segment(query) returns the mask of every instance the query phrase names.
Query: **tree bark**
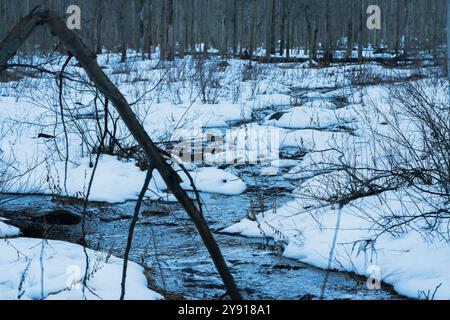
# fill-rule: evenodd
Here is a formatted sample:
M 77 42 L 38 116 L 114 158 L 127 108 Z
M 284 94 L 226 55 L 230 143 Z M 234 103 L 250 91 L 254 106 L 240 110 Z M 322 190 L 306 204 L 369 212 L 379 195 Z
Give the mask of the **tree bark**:
M 281 11 L 282 9 L 282 14 L 280 32 L 280 42 L 279 55 L 282 56 L 284 55 L 286 38 L 286 26 L 288 25 L 287 21 L 288 17 L 287 0 L 283 0 L 282 2 L 282 6 Z
M 240 5 L 238 2 L 238 0 L 234 0 L 233 4 L 232 19 L 232 23 L 231 21 L 232 27 L 232 35 L 231 39 L 233 56 L 237 56 L 238 42 L 238 30 L 237 26 L 238 16 L 240 12 Z
M 275 53 L 274 44 L 274 26 L 275 8 L 275 4 L 274 0 L 267 0 L 266 3 L 266 36 L 266 56 L 269 57 L 273 54 Z
M 205 58 L 208 56 L 209 42 L 209 32 L 208 28 L 209 24 L 209 0 L 204 0 L 203 17 L 202 16 L 203 22 L 202 21 L 203 29 L 202 31 L 203 35 L 203 54 Z
M 146 6 L 145 0 L 140 0 L 139 3 L 139 20 L 138 25 L 139 23 L 138 30 L 139 30 L 137 52 L 140 52 L 141 54 L 142 59 L 144 59 L 145 49 L 144 50 L 145 44 L 144 46 L 145 38 L 144 39 L 145 31 L 145 4 Z
M 348 19 L 347 24 L 347 43 L 346 54 L 345 56 L 347 59 L 352 57 L 353 49 L 353 16 L 354 0 L 350 0 L 350 2 L 348 10 L 349 15 L 347 19 Z
M 166 35 L 167 43 L 167 60 L 170 61 L 174 61 L 175 57 L 175 39 L 174 18 L 174 0 L 166 0 L 167 2 L 167 9 L 166 7 L 167 13 L 167 37 Z
M 119 8 L 118 18 L 119 20 L 119 26 L 120 30 L 119 30 L 121 46 L 121 63 L 125 63 L 127 59 L 127 46 L 126 25 L 125 4 L 125 2 L 121 2 Z
M 361 61 L 362 61 L 363 57 L 363 45 L 364 47 L 363 41 L 364 21 L 364 17 L 363 13 L 365 12 L 364 2 L 362 2 L 360 9 L 359 23 L 358 34 L 358 60 Z
M 159 28 L 160 28 L 159 32 L 160 38 L 160 60 L 166 60 L 167 56 L 167 14 L 166 1 L 162 1 L 161 14 L 161 19 Z
M 98 0 L 96 4 L 96 13 L 97 11 L 96 20 L 96 53 L 101 55 L 102 51 L 102 28 L 103 20 L 104 0 Z

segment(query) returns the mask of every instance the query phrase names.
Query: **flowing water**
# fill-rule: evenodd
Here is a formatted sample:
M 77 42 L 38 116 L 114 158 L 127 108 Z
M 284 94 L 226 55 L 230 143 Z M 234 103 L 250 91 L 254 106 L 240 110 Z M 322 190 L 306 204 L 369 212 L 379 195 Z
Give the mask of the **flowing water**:
M 264 239 L 251 239 L 219 233 L 221 229 L 247 216 L 249 212 L 260 210 L 262 199 L 266 199 L 265 208 L 280 206 L 289 200 L 290 185 L 280 178 L 256 177 L 243 176 L 249 185 L 249 192 L 239 196 L 226 196 L 207 194 L 202 194 L 202 198 L 205 203 L 205 217 L 215 233 L 216 238 L 243 294 L 248 299 L 300 299 L 320 296 L 320 291 L 325 275 L 325 271 L 282 257 L 282 246 Z M 149 204 L 144 207 L 137 225 L 130 259 L 148 268 L 151 287 L 165 290 L 187 299 L 219 299 L 224 292 L 222 283 L 206 250 L 192 223 L 179 205 L 167 203 L 165 204 Z M 128 202 L 123 204 L 107 205 L 95 205 L 90 207 L 87 219 L 88 244 L 90 248 L 111 253 L 119 257 L 123 257 L 131 216 L 134 211 L 135 202 Z M 391 289 L 386 287 L 377 291 L 367 289 L 365 279 L 347 273 L 331 272 L 328 280 L 326 299 L 398 299 Z M 26 196 L 9 201 L 0 214 L 11 219 L 31 218 L 52 210 L 64 209 L 76 213 L 81 213 L 81 206 L 54 203 L 49 196 Z M 48 238 L 76 243 L 80 239 L 81 231 L 79 226 L 50 225 L 48 231 Z

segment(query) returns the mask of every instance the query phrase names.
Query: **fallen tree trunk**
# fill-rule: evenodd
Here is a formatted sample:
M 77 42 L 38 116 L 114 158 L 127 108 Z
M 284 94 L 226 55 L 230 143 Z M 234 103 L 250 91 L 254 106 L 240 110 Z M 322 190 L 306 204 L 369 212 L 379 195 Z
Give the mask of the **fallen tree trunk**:
M 159 172 L 169 189 L 184 208 L 196 226 L 200 235 L 206 246 L 217 269 L 221 276 L 228 294 L 234 300 L 241 300 L 242 298 L 239 291 L 223 257 L 219 247 L 212 234 L 202 214 L 179 184 L 183 181 L 173 168 L 165 160 L 133 112 L 126 99 L 98 65 L 95 54 L 84 45 L 76 32 L 68 29 L 64 20 L 54 12 L 42 7 L 38 7 L 25 17 L 20 20 L 0 45 L 0 73 L 6 69 L 8 60 L 14 56 L 16 52 L 32 32 L 38 25 L 47 24 L 53 35 L 57 37 L 66 48 L 79 62 L 93 83 L 99 90 L 115 107 L 125 124 L 144 151 L 152 167 L 156 168 Z

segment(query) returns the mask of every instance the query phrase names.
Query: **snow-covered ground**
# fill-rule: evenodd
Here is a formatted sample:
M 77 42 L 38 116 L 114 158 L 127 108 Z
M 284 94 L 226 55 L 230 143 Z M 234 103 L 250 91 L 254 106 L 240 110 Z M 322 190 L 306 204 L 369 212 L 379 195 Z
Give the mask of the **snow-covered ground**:
M 375 84 L 362 88 L 355 87 L 363 80 L 389 80 L 433 73 L 432 68 L 384 68 L 377 64 L 338 66 L 322 69 L 293 64 L 247 66 L 247 62 L 231 60 L 225 69 L 212 59 L 205 64 L 215 72 L 200 74 L 206 67 L 190 57 L 162 66 L 157 60 L 141 61 L 138 56 L 131 55 L 126 66 L 120 64 L 117 55 L 100 55 L 99 62 L 126 96 L 145 128 L 157 143 L 197 140 L 211 152 L 203 154 L 204 162 L 186 163 L 198 190 L 202 192 L 236 195 L 246 192 L 246 185 L 233 169 L 232 163 L 262 162 L 261 175 L 281 175 L 297 184 L 298 189 L 292 193 L 292 202 L 280 208 L 262 213 L 228 228 L 228 232 L 251 236 L 269 236 L 285 245 L 285 256 L 327 269 L 331 257 L 331 267 L 382 280 L 393 285 L 398 292 L 414 298 L 429 298 L 450 299 L 450 247 L 445 237 L 439 237 L 435 230 L 427 236 L 411 227 L 406 227 L 400 232 L 383 233 L 381 223 L 404 212 L 414 216 L 429 209 L 430 199 L 410 186 L 350 201 L 341 210 L 322 200 L 336 192 L 346 192 L 352 186 L 339 166 L 350 163 L 361 169 L 359 174 L 371 177 L 379 170 L 392 168 L 386 145 L 374 136 L 374 131 L 390 136 L 394 134 L 380 114 L 390 114 L 393 105 L 384 86 Z M 64 92 L 69 144 L 67 174 L 65 179 L 65 139 L 59 111 L 58 86 L 51 76 L 1 84 L 0 90 L 0 167 L 4 183 L 0 188 L 2 192 L 59 194 L 84 198 L 92 169 L 93 148 L 97 146 L 99 132 L 95 118 L 94 101 L 99 105 L 100 120 L 105 117 L 93 91 L 80 84 L 67 81 Z M 146 174 L 138 168 L 134 159 L 127 159 L 126 155 L 102 155 L 90 195 L 91 200 L 114 202 L 136 199 Z M 420 144 L 417 125 L 403 117 L 395 119 L 397 127 L 415 147 Z M 147 197 L 173 200 L 160 176 L 155 172 Z M 439 102 L 447 94 L 425 80 L 418 80 L 432 98 Z M 142 288 L 142 270 L 134 266 L 136 293 L 151 298 L 158 297 Z M 122 122 L 117 119 L 116 134 L 123 145 L 132 146 L 133 142 Z M 112 281 L 111 294 L 101 285 L 107 278 L 101 278 L 91 285 L 108 298 L 117 296 L 117 285 Z M 10 240 L 25 251 L 32 247 L 31 256 L 38 255 L 40 245 L 32 246 L 29 239 Z M 6 243 L 0 250 L 0 260 L 9 263 L 14 253 Z M 78 263 L 82 256 L 77 246 L 72 246 L 73 258 L 62 255 L 62 265 L 67 260 Z M 41 298 L 35 278 L 24 298 Z M 280 151 L 300 151 L 302 156 L 280 160 Z M 44 297 L 65 288 L 59 283 L 46 286 Z M 111 259 L 105 266 L 117 277 L 119 260 Z M 83 79 L 83 71 L 72 62 L 67 71 Z M 14 272 L 21 276 L 27 268 L 28 259 L 22 259 Z M 10 284 L 9 298 L 16 297 L 20 280 Z M 0 236 L 15 232 L 0 221 Z M 80 298 L 79 293 L 70 294 L 62 290 L 57 297 Z M 47 67 L 58 71 L 64 60 L 51 62 Z M 183 187 L 191 192 L 192 188 L 186 175 L 180 173 L 184 180 Z M 56 139 L 37 139 L 39 133 L 54 135 Z M 109 120 L 111 130 L 118 115 L 113 111 Z M 448 226 L 437 227 L 439 234 L 448 234 Z M 66 244 L 52 243 L 47 250 L 53 247 L 62 249 Z M 38 258 L 35 269 L 33 277 L 39 274 Z
M 257 221 L 244 220 L 226 229 L 225 232 L 238 233 L 244 236 L 255 237 L 267 236 L 286 244 L 284 252 L 284 256 L 326 269 L 328 268 L 330 253 L 338 222 L 336 245 L 332 254 L 331 268 L 342 271 L 351 272 L 391 284 L 398 293 L 414 298 L 430 298 L 436 290 L 435 299 L 450 299 L 450 247 L 448 242 L 437 239 L 430 240 L 413 231 L 397 236 L 386 233 L 380 235 L 382 228 L 373 222 L 382 220 L 387 212 L 394 212 L 399 215 L 403 212 L 416 211 L 418 206 L 424 205 L 406 190 L 390 192 L 377 196 L 360 199 L 343 208 L 341 212 L 336 208 L 329 206 L 305 210 L 309 205 L 299 200 L 295 200 L 273 212 L 267 212 L 258 217 Z
M 9 225 L 5 223 L 7 220 L 0 217 L 0 238 L 12 237 L 20 235 L 20 230 L 17 228 Z
M 0 240 L 0 300 L 118 300 L 121 293 L 121 285 L 123 260 L 107 254 L 97 252 L 87 249 L 87 254 L 89 258 L 89 266 L 87 274 L 88 279 L 83 290 L 83 280 L 85 276 L 86 256 L 81 246 L 59 241 L 48 241 L 37 239 L 15 238 L 7 240 Z M 131 261 L 128 266 L 125 300 L 161 300 L 162 296 L 148 289 L 144 269 Z

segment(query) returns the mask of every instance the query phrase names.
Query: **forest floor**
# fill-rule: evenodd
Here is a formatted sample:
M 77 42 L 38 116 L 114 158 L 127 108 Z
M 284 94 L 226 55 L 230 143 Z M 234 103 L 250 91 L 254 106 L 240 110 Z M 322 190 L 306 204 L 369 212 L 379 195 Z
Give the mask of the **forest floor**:
M 120 56 L 109 54 L 99 55 L 99 64 L 124 94 L 148 132 L 161 148 L 178 147 L 185 142 L 182 159 L 200 192 L 210 222 L 229 262 L 248 298 L 298 299 L 307 296 L 334 299 L 399 299 L 385 284 L 391 285 L 396 292 L 407 297 L 425 299 L 450 299 L 450 250 L 447 224 L 441 223 L 428 232 L 423 232 L 422 221 L 396 225 L 400 218 L 418 216 L 439 206 L 448 211 L 448 199 L 430 195 L 410 185 L 401 185 L 353 197 L 342 206 L 332 203 L 332 197 L 350 192 L 353 183 L 343 171 L 352 164 L 358 174 L 368 178 L 376 170 L 392 171 L 391 151 L 405 155 L 405 144 L 395 144 L 383 137 L 395 135 L 395 128 L 413 144 L 418 141 L 417 123 L 396 113 L 400 107 L 392 96 L 392 90 L 406 84 L 421 88 L 432 103 L 446 104 L 447 90 L 441 68 L 431 64 L 385 67 L 377 63 L 337 65 L 321 68 L 302 63 L 256 64 L 249 68 L 247 61 L 229 60 L 226 64 L 217 57 L 202 61 L 190 57 L 170 63 L 162 63 L 156 59 L 141 61 L 139 56 L 130 52 L 127 64 L 120 64 Z M 85 198 L 95 154 L 106 116 L 109 129 L 122 147 L 101 156 L 88 200 L 98 202 L 89 207 L 88 241 L 94 261 L 88 298 L 113 298 L 119 296 L 120 258 L 123 254 L 129 217 L 146 175 L 133 152 L 134 142 L 112 107 L 105 109 L 94 88 L 90 87 L 82 70 L 73 60 L 68 67 L 61 97 L 59 83 L 53 75 L 28 68 L 25 72 L 14 69 L 0 87 L 0 190 L 4 195 L 0 200 L 0 237 L 9 238 L 0 244 L 0 268 L 11 271 L 0 273 L 1 299 L 80 298 L 80 293 L 66 290 L 69 266 L 79 266 L 68 275 L 79 282 L 85 270 L 81 246 L 53 241 L 62 240 L 76 243 L 79 232 L 72 227 L 55 227 L 34 233 L 7 225 L 24 226 L 19 218 L 62 208 L 80 214 L 78 199 Z M 183 216 L 159 175 L 155 173 L 146 195 L 147 202 L 139 222 L 132 259 L 150 270 L 152 276 L 145 279 L 139 265 L 131 264 L 129 274 L 130 298 L 157 299 L 162 297 L 146 287 L 146 281 L 154 277 L 153 290 L 177 292 L 188 298 L 219 298 L 222 287 L 195 232 Z M 14 63 L 38 65 L 53 72 L 60 72 L 65 57 L 52 56 L 39 58 L 19 57 Z M 186 149 L 196 149 L 197 162 L 186 160 Z M 181 172 L 186 190 L 192 191 L 188 177 Z M 47 236 L 47 241 L 19 237 L 23 236 Z M 265 240 L 236 240 L 237 235 Z M 331 274 L 307 266 L 340 271 Z M 392 181 L 380 177 L 381 185 L 389 186 Z M 322 293 L 324 277 L 329 282 Z M 434 184 L 423 187 L 434 191 Z M 102 277 L 105 271 L 113 278 Z

